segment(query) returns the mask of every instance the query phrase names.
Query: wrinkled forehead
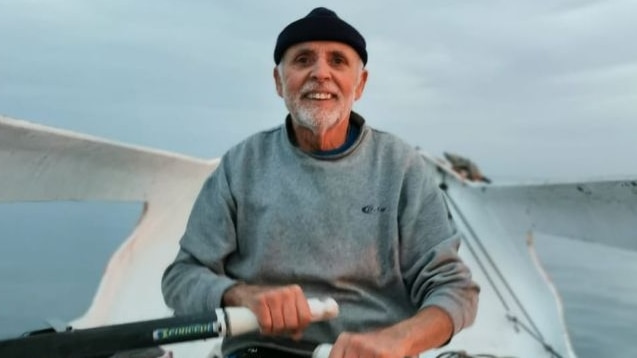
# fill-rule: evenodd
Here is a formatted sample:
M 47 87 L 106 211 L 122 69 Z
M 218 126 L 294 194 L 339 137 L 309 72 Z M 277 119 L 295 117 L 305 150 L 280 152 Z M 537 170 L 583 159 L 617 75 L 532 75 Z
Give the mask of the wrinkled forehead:
M 362 63 L 362 60 L 354 48 L 344 43 L 336 41 L 307 41 L 291 45 L 285 52 L 283 56 L 284 61 L 291 56 L 295 56 L 301 54 L 309 54 L 317 56 L 328 56 L 339 55 L 347 58 L 353 61 L 360 60 Z

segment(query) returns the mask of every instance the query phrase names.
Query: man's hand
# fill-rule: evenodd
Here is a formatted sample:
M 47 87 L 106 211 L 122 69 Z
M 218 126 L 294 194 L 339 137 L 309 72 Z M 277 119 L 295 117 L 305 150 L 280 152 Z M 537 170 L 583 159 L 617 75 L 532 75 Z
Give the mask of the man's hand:
M 380 330 L 364 333 L 351 333 L 345 332 L 340 334 L 331 351 L 329 358 L 345 358 L 349 357 L 368 358 L 403 358 L 408 356 L 408 349 L 405 345 L 404 338 L 394 334 L 388 330 Z
M 241 306 L 249 308 L 256 316 L 259 323 L 262 335 L 283 335 L 288 334 L 295 340 L 301 339 L 303 330 L 310 324 L 311 315 L 307 300 L 300 286 L 294 285 L 274 287 L 242 284 L 238 284 L 227 290 L 223 296 L 223 302 L 225 306 Z
M 453 324 L 449 315 L 440 308 L 432 306 L 422 310 L 414 316 L 389 327 L 364 333 L 356 333 L 344 332 L 339 335 L 331 350 L 329 358 L 347 358 L 351 357 L 364 358 L 403 358 L 409 356 L 415 356 L 422 352 L 438 347 L 448 341 L 453 332 Z

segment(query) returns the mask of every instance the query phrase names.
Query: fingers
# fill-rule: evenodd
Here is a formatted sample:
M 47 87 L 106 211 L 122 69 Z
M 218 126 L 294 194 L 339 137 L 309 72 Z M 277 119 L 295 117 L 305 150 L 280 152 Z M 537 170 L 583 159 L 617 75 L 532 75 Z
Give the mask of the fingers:
M 250 307 L 257 317 L 261 329 L 261 333 L 267 335 L 273 335 L 292 334 L 292 338 L 300 338 L 303 330 L 309 325 L 311 317 L 310 310 L 305 296 L 300 286 L 295 285 L 274 288 L 258 293 L 255 297 L 254 303 Z
M 312 317 L 309 305 L 307 299 L 304 294 L 300 286 L 294 286 L 294 297 L 296 310 L 297 320 L 297 326 L 300 331 L 304 330 L 311 322 Z
M 360 356 L 362 347 L 360 347 L 356 341 L 352 338 L 354 337 L 351 333 L 344 332 L 339 335 L 337 339 L 332 348 L 329 358 L 356 358 Z
M 357 334 L 345 332 L 340 334 L 333 346 L 328 358 L 401 358 L 405 356 L 404 352 L 400 346 L 379 335 L 373 334 Z

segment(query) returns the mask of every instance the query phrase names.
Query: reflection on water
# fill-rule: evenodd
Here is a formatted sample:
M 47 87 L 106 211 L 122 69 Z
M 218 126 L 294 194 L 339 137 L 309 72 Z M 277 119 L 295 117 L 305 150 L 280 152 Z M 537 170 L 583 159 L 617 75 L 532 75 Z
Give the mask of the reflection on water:
M 0 337 L 14 337 L 27 330 L 44 327 L 44 319 L 53 318 L 68 321 L 79 316 L 88 308 L 105 266 L 111 254 L 127 236 L 137 221 L 142 206 L 138 204 L 100 204 L 59 203 L 55 204 L 0 204 L 0 236 L 2 243 L 0 254 L 0 282 L 3 288 L 0 298 Z M 617 357 L 637 357 L 637 346 L 634 342 L 634 328 L 637 324 L 637 252 L 627 252 L 601 246 L 563 239 L 538 236 L 536 242 L 538 252 L 564 300 L 566 318 L 575 350 L 580 358 Z

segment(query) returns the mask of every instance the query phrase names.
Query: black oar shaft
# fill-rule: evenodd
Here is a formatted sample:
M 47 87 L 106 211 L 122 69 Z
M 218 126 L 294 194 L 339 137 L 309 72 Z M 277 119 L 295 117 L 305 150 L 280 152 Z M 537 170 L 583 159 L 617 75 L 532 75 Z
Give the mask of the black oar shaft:
M 49 333 L 13 339 L 0 342 L 0 357 L 29 358 L 38 357 L 61 358 L 74 358 L 103 357 L 123 351 L 157 346 L 164 344 L 183 342 L 201 339 L 219 337 L 223 329 L 223 322 L 218 322 L 217 316 L 213 311 L 205 314 L 152 320 L 56 333 Z

